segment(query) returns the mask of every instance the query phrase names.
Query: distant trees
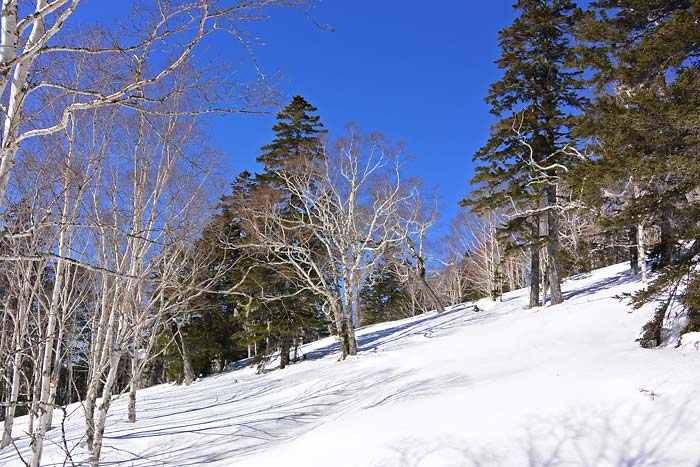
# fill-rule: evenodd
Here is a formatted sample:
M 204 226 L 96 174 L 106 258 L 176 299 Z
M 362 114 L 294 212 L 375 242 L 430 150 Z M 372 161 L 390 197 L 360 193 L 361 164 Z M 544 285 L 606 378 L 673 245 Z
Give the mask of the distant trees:
M 429 258 L 425 249 L 426 235 L 437 218 L 436 212 L 425 200 L 422 188 L 415 180 L 404 179 L 401 170 L 401 148 L 390 145 L 378 134 L 362 135 L 355 126 L 349 126 L 347 135 L 328 142 L 316 108 L 297 95 L 277 116 L 274 141 L 263 147 L 258 160 L 264 165 L 260 174 L 242 173 L 232 185 L 232 193 L 221 198 L 220 213 L 212 218 L 196 246 L 215 253 L 212 257 L 237 259 L 237 267 L 227 269 L 216 289 L 205 293 L 188 303 L 186 317 L 169 330 L 164 329 L 161 341 L 165 353 L 161 364 L 177 369 L 176 373 L 187 382 L 185 363 L 172 365 L 184 353 L 177 347 L 199 348 L 188 352 L 191 356 L 220 342 L 246 352 L 262 369 L 270 358 L 279 356 L 280 369 L 288 364 L 299 345 L 330 332 L 338 335 L 343 358 L 358 352 L 354 329 L 357 325 L 411 315 L 431 308 L 443 310 L 442 300 L 431 285 L 432 279 L 426 269 Z M 209 322 L 212 337 L 207 344 L 201 342 L 199 326 Z M 203 373 L 212 371 L 213 358 L 204 358 Z M 222 263 L 213 262 L 210 270 L 218 272 Z
M 408 317 L 412 315 L 413 309 L 410 296 L 405 283 L 392 264 L 381 261 L 367 277 L 359 293 L 359 324 L 367 325 L 399 319 Z
M 303 222 L 308 213 L 304 209 L 305 198 L 287 187 L 284 174 L 300 172 L 316 166 L 324 158 L 322 138 L 326 133 L 318 115 L 313 115 L 318 109 L 310 104 L 301 96 L 296 96 L 277 116 L 277 122 L 273 127 L 276 136 L 271 143 L 262 147 L 257 161 L 263 164 L 263 171 L 255 176 L 251 187 L 252 198 L 272 196 L 276 203 L 277 214 L 289 222 Z M 262 249 L 261 263 L 258 269 L 260 294 L 260 310 L 265 316 L 262 323 L 266 328 L 261 331 L 267 335 L 266 345 L 268 354 L 274 349 L 280 348 L 280 369 L 289 365 L 291 347 L 304 338 L 304 328 L 313 325 L 319 328 L 318 295 L 309 290 L 297 290 L 293 279 L 294 271 L 280 263 L 275 266 L 267 265 L 267 253 Z M 299 244 L 304 238 L 291 236 L 289 242 Z M 316 247 L 315 255 L 326 255 L 319 243 Z
M 382 252 L 399 241 L 392 227 L 401 204 L 408 197 L 402 189 L 398 152 L 390 147 L 378 135 L 364 136 L 351 129 L 348 135 L 324 146 L 323 157 L 310 160 L 294 161 L 276 172 L 298 211 L 296 217 L 286 216 L 279 198 L 274 192 L 262 192 L 250 203 L 244 215 L 244 226 L 251 234 L 252 244 L 265 253 L 268 264 L 277 270 L 287 271 L 297 293 L 307 291 L 319 297 L 325 314 L 334 327 L 340 341 L 343 358 L 357 353 L 354 324 L 361 287 L 380 259 Z

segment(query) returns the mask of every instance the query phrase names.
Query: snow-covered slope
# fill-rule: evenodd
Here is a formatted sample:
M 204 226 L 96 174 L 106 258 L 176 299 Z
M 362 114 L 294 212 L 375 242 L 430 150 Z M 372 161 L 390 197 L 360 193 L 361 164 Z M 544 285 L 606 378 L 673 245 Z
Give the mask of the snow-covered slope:
M 652 316 L 653 308 L 632 312 L 627 305 L 613 297 L 639 288 L 639 282 L 620 264 L 566 282 L 564 305 L 526 310 L 526 290 L 506 295 L 502 303 L 480 301 L 478 313 L 465 306 L 454 307 L 440 315 L 433 313 L 401 321 L 362 328 L 358 333 L 361 354 L 340 363 L 333 338 L 306 345 L 306 361 L 259 376 L 248 368 L 203 379 L 189 387 L 163 385 L 139 391 L 137 424 L 126 423 L 126 398 L 115 401 L 108 424 L 104 452 L 105 465 L 144 466 L 377 466 L 405 467 L 450 466 L 700 466 L 700 350 L 644 350 L 635 343 L 641 326 Z M 69 447 L 80 442 L 82 408 L 73 406 L 66 427 Z M 60 429 L 53 429 L 46 453 L 46 465 L 63 465 L 65 456 L 57 446 L 61 436 Z M 0 465 L 22 465 L 10 448 L 0 452 Z M 19 449 L 27 459 L 30 451 L 19 425 L 16 438 Z M 84 451 L 78 446 L 72 454 L 77 461 L 84 457 Z

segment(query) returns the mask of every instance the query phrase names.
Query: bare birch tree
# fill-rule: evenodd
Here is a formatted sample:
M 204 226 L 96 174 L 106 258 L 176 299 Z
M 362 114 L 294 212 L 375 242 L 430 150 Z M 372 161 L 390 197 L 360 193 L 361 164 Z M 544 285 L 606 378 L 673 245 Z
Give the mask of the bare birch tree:
M 278 173 L 284 187 L 296 201 L 300 216 L 287 219 L 278 212 L 279 204 L 271 193 L 263 191 L 244 210 L 244 229 L 252 233 L 251 247 L 265 251 L 271 267 L 289 268 L 297 290 L 309 290 L 323 299 L 325 313 L 334 326 L 339 339 L 343 358 L 358 353 L 354 330 L 354 321 L 358 306 L 360 288 L 387 248 L 401 240 L 390 227 L 406 195 L 402 187 L 398 150 L 390 148 L 379 135 L 362 136 L 352 127 L 349 134 L 326 146 L 322 160 L 305 162 L 288 167 Z
M 114 105 L 142 108 L 147 104 L 185 91 L 178 87 L 159 88 L 176 70 L 193 61 L 196 49 L 212 35 L 228 34 L 233 42 L 243 46 L 240 50 L 245 54 L 251 54 L 252 46 L 242 27 L 244 23 L 264 19 L 268 7 L 301 5 L 304 0 L 238 0 L 227 2 L 215 0 L 137 1 L 131 18 L 112 30 L 97 27 L 78 33 L 69 26 L 74 14 L 82 8 L 79 0 L 36 0 L 32 9 L 20 8 L 20 0 L 3 0 L 1 14 L 0 49 L 0 109 L 4 116 L 0 149 L 0 201 L 4 196 L 21 146 L 30 138 L 57 133 L 68 127 L 72 118 L 81 111 Z M 214 81 L 214 68 L 201 63 L 198 67 L 203 80 L 209 82 L 208 98 L 188 110 L 197 112 L 257 110 L 258 99 L 249 99 L 244 86 L 221 77 Z M 85 62 L 101 65 L 92 68 L 103 74 L 95 79 L 72 79 L 52 71 L 56 64 Z M 40 103 L 47 95 L 52 96 L 61 107 L 55 119 L 43 119 Z

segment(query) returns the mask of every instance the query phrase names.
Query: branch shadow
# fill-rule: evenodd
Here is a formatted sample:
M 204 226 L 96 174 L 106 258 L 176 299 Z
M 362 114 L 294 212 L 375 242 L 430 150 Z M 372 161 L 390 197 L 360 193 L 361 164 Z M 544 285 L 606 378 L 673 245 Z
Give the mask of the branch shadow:
M 123 420 L 110 420 L 104 438 L 102 466 L 128 466 L 135 467 L 158 466 L 198 466 L 219 463 L 223 465 L 234 464 L 236 460 L 296 439 L 323 423 L 336 419 L 349 411 L 363 411 L 394 403 L 402 399 L 422 397 L 450 386 L 470 384 L 469 380 L 457 374 L 417 381 L 411 380 L 411 371 L 381 370 L 358 378 L 352 373 L 339 380 L 300 382 L 306 386 L 291 397 L 283 392 L 285 380 L 267 380 L 263 378 L 240 384 L 239 392 L 219 402 L 210 399 L 208 404 L 196 399 L 181 405 L 177 398 L 158 397 L 145 401 L 138 423 L 130 424 Z M 69 445 L 79 442 L 82 422 L 74 423 L 67 440 Z M 88 465 L 85 450 L 74 455 L 75 465 Z M 384 388 L 374 398 L 373 402 L 367 404 L 368 392 L 376 388 Z M 63 462 L 46 462 L 47 466 L 63 466 Z M 0 454 L 0 465 L 4 460 Z
M 564 300 L 570 300 L 577 297 L 581 297 L 595 294 L 602 291 L 610 288 L 633 283 L 639 280 L 638 276 L 630 273 L 629 270 L 615 275 L 599 280 L 586 287 L 580 287 L 574 290 L 563 292 Z
M 540 417 L 529 419 L 517 439 L 501 444 L 497 449 L 477 446 L 465 438 L 445 439 L 435 442 L 407 438 L 392 448 L 393 455 L 373 465 L 373 467 L 429 467 L 437 465 L 448 467 L 482 467 L 519 465 L 533 467 L 559 467 L 563 466 L 604 467 L 700 467 L 700 443 L 696 442 L 700 434 L 700 427 L 697 418 L 700 408 L 696 402 L 692 408 L 691 400 L 667 410 L 647 406 L 646 410 L 632 404 L 605 411 L 587 411 L 549 418 Z
M 405 323 L 371 332 L 364 333 L 362 328 L 357 330 L 358 353 L 371 351 L 375 352 L 388 345 L 412 336 L 421 336 L 431 338 L 468 323 L 476 323 L 482 321 L 494 319 L 495 315 L 485 312 L 471 312 L 465 311 L 472 305 L 457 305 L 449 308 L 441 314 L 430 312 L 419 318 L 414 318 Z M 340 352 L 340 346 L 336 341 L 326 346 L 305 352 L 306 360 L 318 360 Z

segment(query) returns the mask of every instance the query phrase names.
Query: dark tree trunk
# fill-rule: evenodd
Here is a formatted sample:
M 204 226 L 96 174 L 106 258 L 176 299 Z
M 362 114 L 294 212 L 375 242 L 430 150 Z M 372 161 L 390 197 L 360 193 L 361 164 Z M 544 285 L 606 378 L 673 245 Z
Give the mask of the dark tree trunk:
M 415 274 L 419 284 L 428 295 L 433 303 L 433 305 L 438 313 L 441 313 L 445 311 L 445 309 L 442 303 L 437 295 L 427 282 L 425 278 L 425 271 L 424 260 L 419 255 L 417 258 L 417 264 L 418 272 Z
M 348 355 L 356 355 L 358 351 L 357 342 L 354 327 L 352 321 L 350 317 L 345 317 L 345 324 L 348 346 Z
M 348 355 L 357 355 L 357 344 L 353 326 L 350 318 L 343 316 L 342 310 L 338 309 L 334 310 L 333 315 L 334 314 L 335 325 L 341 349 L 341 360 L 345 359 Z
M 354 332 L 352 325 L 349 321 L 350 320 L 343 318 L 339 333 L 339 336 L 341 344 L 341 348 L 342 352 L 341 359 L 345 359 L 347 356 L 356 355 L 357 353 L 357 345 Z
M 548 227 L 548 240 L 547 244 L 548 258 L 548 274 L 549 286 L 551 293 L 550 299 L 553 306 L 563 302 L 563 296 L 561 290 L 561 261 L 559 231 L 559 216 L 557 210 L 553 208 L 557 203 L 557 189 L 555 185 L 547 187 L 547 204 L 550 208 L 547 215 Z
M 535 215 L 532 220 L 531 231 L 531 249 L 530 294 L 530 300 L 529 307 L 531 308 L 540 306 L 540 256 L 539 233 L 539 215 Z
M 290 360 L 291 340 L 290 336 L 282 336 L 280 340 L 280 369 L 284 369 L 285 367 L 289 365 Z
M 629 257 L 630 267 L 631 271 L 635 274 L 639 274 L 639 255 L 637 241 L 638 243 L 637 234 L 637 227 L 635 226 L 630 227 L 628 232 L 629 244 Z

